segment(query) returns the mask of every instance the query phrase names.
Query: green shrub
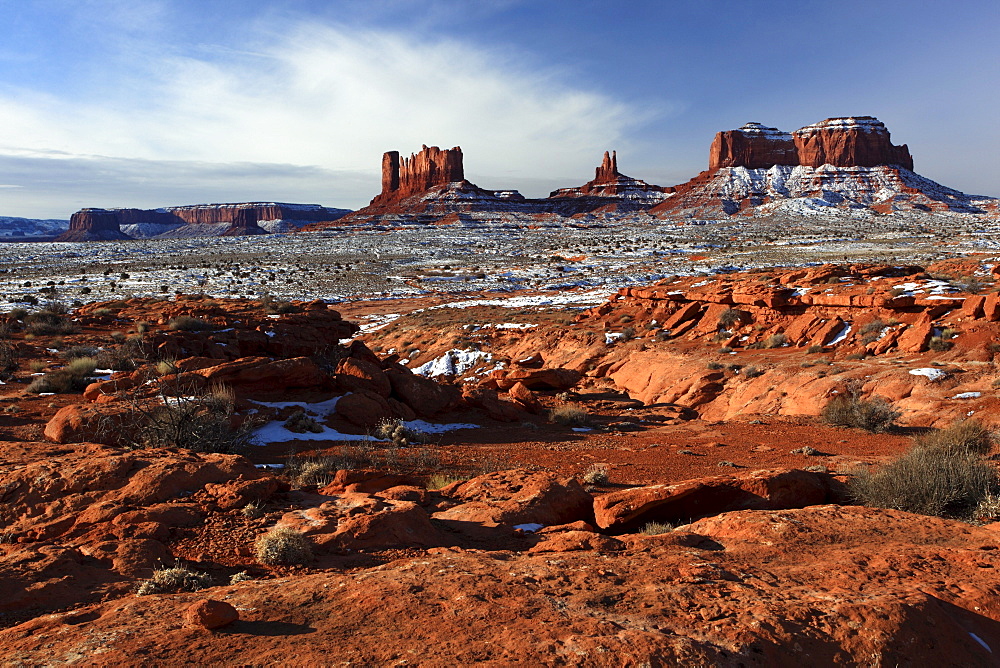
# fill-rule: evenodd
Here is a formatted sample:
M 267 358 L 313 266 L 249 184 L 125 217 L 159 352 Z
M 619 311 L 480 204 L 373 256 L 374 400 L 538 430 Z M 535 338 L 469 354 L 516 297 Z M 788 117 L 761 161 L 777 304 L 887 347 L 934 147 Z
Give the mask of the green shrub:
M 980 456 L 972 452 L 942 447 L 927 447 L 916 445 L 901 457 L 873 472 L 861 471 L 855 474 L 849 485 L 849 490 L 854 500 L 862 505 L 900 510 L 921 514 L 972 520 L 983 502 L 996 493 L 1000 487 L 995 469 L 983 461 Z
M 901 413 L 893 408 L 889 402 L 881 397 L 874 397 L 870 399 L 864 399 L 854 395 L 833 397 L 824 407 L 822 413 L 822 418 L 829 424 L 837 426 L 861 428 L 874 433 L 889 431 L 894 425 Z
M 307 563 L 313 559 L 311 544 L 304 534 L 293 529 L 281 527 L 275 527 L 255 540 L 255 551 L 258 562 L 265 565 L 295 565 Z

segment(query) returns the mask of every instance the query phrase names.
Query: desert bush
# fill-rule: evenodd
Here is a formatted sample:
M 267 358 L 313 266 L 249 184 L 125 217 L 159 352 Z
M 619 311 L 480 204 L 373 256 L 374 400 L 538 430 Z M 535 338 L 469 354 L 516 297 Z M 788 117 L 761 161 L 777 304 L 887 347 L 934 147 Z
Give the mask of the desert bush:
M 587 424 L 589 420 L 589 414 L 580 406 L 573 404 L 568 404 L 554 409 L 550 411 L 549 416 L 550 421 L 559 424 L 567 426 L 583 426 Z
M 882 330 L 886 327 L 886 323 L 882 319 L 878 318 L 863 326 L 860 330 L 860 334 L 864 335 L 873 334 L 880 334 Z
M 724 346 L 719 349 L 719 353 L 722 354 L 728 354 L 732 352 L 733 352 L 733 348 L 729 346 Z
M 342 468 L 353 468 L 354 462 L 348 462 L 342 458 L 329 455 L 307 455 L 295 454 L 287 458 L 283 474 L 293 486 L 301 487 L 312 485 L 325 486 L 331 482 L 336 471 Z
M 294 433 L 323 433 L 323 427 L 313 418 L 307 415 L 304 410 L 298 410 L 291 415 L 283 424 L 284 428 Z
M 649 522 L 642 528 L 641 533 L 647 535 L 658 535 L 670 532 L 675 528 L 671 523 L 661 522 Z
M 948 339 L 943 338 L 939 336 L 933 336 L 928 343 L 928 347 L 931 351 L 938 352 L 942 352 L 950 350 L 954 346 L 954 342 Z
M 706 368 L 710 370 L 719 370 L 723 368 L 723 363 L 716 361 L 710 361 L 706 364 Z
M 95 371 L 97 367 L 97 362 L 91 357 L 79 357 L 71 360 L 69 364 L 65 367 L 65 371 L 74 377 L 85 378 L 92 375 Z
M 253 577 L 249 575 L 249 573 L 245 571 L 241 571 L 230 576 L 229 585 L 234 585 L 242 582 L 249 581 L 253 580 Z
M 877 396 L 870 399 L 866 399 L 853 395 L 837 396 L 830 400 L 822 410 L 822 418 L 830 425 L 861 428 L 874 433 L 889 431 L 894 425 L 901 413 L 893 408 L 889 402 L 883 398 Z
M 592 464 L 584 471 L 582 478 L 583 482 L 594 485 L 604 485 L 608 483 L 609 479 L 609 470 L 607 464 Z
M 742 373 L 744 377 L 749 379 L 761 376 L 764 372 L 754 365 L 748 365 L 742 369 Z
M 190 316 L 178 316 L 168 322 L 168 328 L 177 331 L 202 331 L 214 329 L 213 325 L 203 320 Z
M 807 348 L 806 352 L 809 354 L 823 353 L 824 347 L 820 344 L 812 344 Z
M 764 344 L 765 348 L 776 348 L 780 347 L 786 343 L 787 337 L 782 333 L 777 333 L 769 336 L 765 339 Z
M 858 471 L 849 484 L 849 490 L 855 502 L 868 506 L 887 508 L 928 515 L 966 519 L 971 519 L 984 501 L 1000 490 L 997 472 L 977 454 L 959 449 L 916 445 L 904 455 L 875 471 Z
M 243 507 L 241 511 L 244 516 L 251 519 L 259 518 L 265 516 L 264 505 L 261 501 L 252 501 Z
M 209 574 L 195 571 L 183 566 L 175 566 L 171 568 L 154 570 L 152 578 L 141 582 L 137 590 L 138 595 L 160 594 L 197 591 L 212 586 L 212 580 Z
M 9 313 L 11 319 L 16 321 L 20 321 L 24 320 L 29 313 L 27 309 L 19 307 L 12 309 Z
M 742 311 L 732 308 L 728 308 L 720 314 L 718 321 L 718 327 L 724 329 L 729 330 L 735 325 L 739 324 L 745 315 Z
M 0 342 L 0 379 L 5 381 L 10 379 L 18 369 L 18 363 L 19 355 L 16 347 L 6 342 Z
M 397 446 L 406 446 L 412 443 L 426 443 L 431 440 L 430 435 L 415 429 L 406 426 L 401 419 L 396 418 L 394 419 L 382 419 L 376 426 L 373 435 L 377 438 L 390 441 Z
M 99 317 L 106 317 L 114 315 L 114 311 L 109 308 L 98 308 L 93 311 L 93 315 Z
M 468 478 L 446 473 L 437 473 L 428 477 L 425 486 L 429 490 L 438 490 L 456 482 L 465 480 Z
M 312 547 L 305 535 L 298 531 L 289 528 L 275 527 L 255 540 L 255 552 L 258 562 L 265 565 L 297 565 L 307 563 L 313 559 Z
M 125 447 L 134 448 L 178 447 L 196 452 L 234 454 L 239 454 L 255 443 L 254 421 L 243 420 L 234 424 L 235 408 L 232 394 L 216 389 L 206 391 L 176 383 L 171 388 L 162 388 L 158 396 L 149 399 L 140 391 L 135 391 L 124 400 L 130 403 L 130 420 L 125 424 L 109 422 L 98 426 L 99 433 L 110 436 Z
M 929 432 L 918 437 L 915 442 L 920 447 L 970 453 L 978 455 L 987 455 L 993 447 L 993 434 L 979 422 L 975 420 L 964 420 L 955 423 L 944 429 Z

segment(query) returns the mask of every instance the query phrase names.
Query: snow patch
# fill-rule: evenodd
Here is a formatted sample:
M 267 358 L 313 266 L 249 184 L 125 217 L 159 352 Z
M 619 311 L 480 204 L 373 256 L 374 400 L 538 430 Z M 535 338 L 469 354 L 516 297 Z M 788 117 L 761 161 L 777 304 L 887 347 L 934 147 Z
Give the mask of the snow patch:
M 918 368 L 916 369 L 911 369 L 909 372 L 910 375 L 923 376 L 933 381 L 939 380 L 946 377 L 947 373 L 940 369 L 934 368 Z
M 448 351 L 441 356 L 422 365 L 414 370 L 416 374 L 426 377 L 435 377 L 447 375 L 457 376 L 466 372 L 481 363 L 488 363 L 492 361 L 492 355 L 482 351 L 453 349 Z

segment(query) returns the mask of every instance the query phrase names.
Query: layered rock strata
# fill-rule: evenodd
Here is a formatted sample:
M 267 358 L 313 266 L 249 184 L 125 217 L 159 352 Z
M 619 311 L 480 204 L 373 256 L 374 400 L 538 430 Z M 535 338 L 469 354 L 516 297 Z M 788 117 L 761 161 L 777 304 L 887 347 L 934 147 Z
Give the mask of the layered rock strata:
M 83 209 L 72 216 L 70 230 L 57 239 L 61 241 L 103 240 L 155 236 L 188 227 L 191 236 L 261 234 L 286 224 L 296 228 L 310 222 L 323 221 L 332 222 L 345 215 L 349 210 L 324 207 L 319 205 L 259 202 L 188 205 L 145 210 L 133 208 L 104 209 L 94 208 Z M 122 229 L 123 225 L 133 234 L 127 234 Z

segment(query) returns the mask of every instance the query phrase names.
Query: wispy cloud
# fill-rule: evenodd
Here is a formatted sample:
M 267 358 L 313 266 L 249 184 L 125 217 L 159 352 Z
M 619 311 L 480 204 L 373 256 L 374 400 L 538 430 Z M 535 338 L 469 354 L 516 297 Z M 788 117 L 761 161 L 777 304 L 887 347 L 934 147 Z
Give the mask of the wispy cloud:
M 354 172 L 359 191 L 348 193 L 334 184 L 322 184 L 306 199 L 334 205 L 363 206 L 378 187 L 377 171 L 382 150 L 417 151 L 422 143 L 464 147 L 467 172 L 489 178 L 514 174 L 527 181 L 573 172 L 596 161 L 603 150 L 621 144 L 627 129 L 638 117 L 635 111 L 610 96 L 571 85 L 558 72 L 540 68 L 528 58 L 448 39 L 376 30 L 361 31 L 302 22 L 247 36 L 254 49 L 219 51 L 196 57 L 160 56 L 147 47 L 136 66 L 143 82 L 129 94 L 66 99 L 54 94 L 28 90 L 0 90 L 0 122 L 8 139 L 0 153 L 37 160 L 39 155 L 93 165 L 91 155 L 133 160 L 131 167 L 152 170 L 157 162 L 275 164 L 311 167 L 323 173 Z M 148 201 L 151 175 L 113 186 L 98 179 L 87 179 L 96 199 L 109 205 Z M 221 199 L 234 199 L 231 181 L 199 184 L 200 190 Z M 157 189 L 166 204 L 177 203 L 185 190 L 172 178 L 178 190 Z M 263 177 L 263 170 L 254 167 L 245 176 Z M 121 170 L 109 170 L 105 178 L 122 178 Z M 488 182 L 481 185 L 504 188 L 510 182 Z M 52 197 L 65 200 L 54 181 Z M 108 203 L 111 192 L 126 201 Z

